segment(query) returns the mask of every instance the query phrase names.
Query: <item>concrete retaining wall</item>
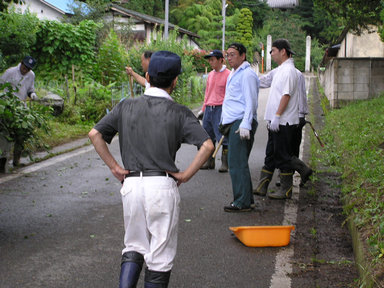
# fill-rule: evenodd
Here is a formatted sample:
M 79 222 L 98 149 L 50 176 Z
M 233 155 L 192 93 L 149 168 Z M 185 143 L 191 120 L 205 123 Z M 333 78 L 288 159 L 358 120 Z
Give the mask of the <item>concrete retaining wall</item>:
M 369 99 L 374 98 L 384 91 L 384 58 L 333 58 L 328 63 L 325 71 L 319 72 L 319 76 L 320 82 L 329 101 L 332 108 L 338 108 L 351 101 Z

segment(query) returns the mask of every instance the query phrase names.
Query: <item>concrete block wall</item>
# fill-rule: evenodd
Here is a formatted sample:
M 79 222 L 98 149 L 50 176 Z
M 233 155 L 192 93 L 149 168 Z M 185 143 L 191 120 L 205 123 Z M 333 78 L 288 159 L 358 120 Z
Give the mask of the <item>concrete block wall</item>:
M 325 71 L 319 73 L 320 82 L 329 101 L 332 108 L 338 108 L 351 101 L 370 99 L 377 96 L 384 91 L 384 58 L 333 58 L 328 64 Z

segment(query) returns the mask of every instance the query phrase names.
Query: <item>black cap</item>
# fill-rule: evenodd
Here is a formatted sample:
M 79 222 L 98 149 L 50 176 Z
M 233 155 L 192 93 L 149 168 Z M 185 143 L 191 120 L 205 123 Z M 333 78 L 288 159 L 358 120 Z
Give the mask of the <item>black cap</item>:
M 205 59 L 212 57 L 220 58 L 224 58 L 224 57 L 221 51 L 219 50 L 214 50 L 212 51 L 207 55 L 204 56 Z
M 240 55 L 244 53 L 246 53 L 246 49 L 244 45 L 240 43 L 236 43 L 236 42 L 231 44 L 228 46 L 228 50 L 230 48 L 234 49 L 238 51 Z
M 285 49 L 287 52 L 288 56 L 293 55 L 295 55 L 295 52 L 291 49 L 289 41 L 286 39 L 277 39 L 272 43 L 272 47 L 275 47 L 279 49 L 280 50 Z
M 22 62 L 27 68 L 32 69 L 34 68 L 36 64 L 36 60 L 32 57 L 30 56 L 26 56 L 22 61 Z
M 167 51 L 159 51 L 152 54 L 148 69 L 149 76 L 154 77 L 165 77 L 174 78 L 181 73 L 181 58 L 177 54 Z

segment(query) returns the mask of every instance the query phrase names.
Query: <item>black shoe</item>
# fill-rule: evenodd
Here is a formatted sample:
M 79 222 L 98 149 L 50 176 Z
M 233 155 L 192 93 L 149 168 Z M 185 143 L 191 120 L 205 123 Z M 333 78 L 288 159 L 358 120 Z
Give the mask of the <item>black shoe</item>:
M 225 212 L 248 212 L 252 211 L 252 207 L 240 208 L 236 206 L 232 203 L 228 206 L 225 206 L 224 209 Z

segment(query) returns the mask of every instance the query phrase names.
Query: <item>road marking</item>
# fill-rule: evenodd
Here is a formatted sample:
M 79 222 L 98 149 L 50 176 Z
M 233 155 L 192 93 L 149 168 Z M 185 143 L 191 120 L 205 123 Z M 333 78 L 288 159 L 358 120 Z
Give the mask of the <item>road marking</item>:
M 69 153 L 62 154 L 41 162 L 31 165 L 21 169 L 19 169 L 17 173 L 13 174 L 0 178 L 0 184 L 4 183 L 11 180 L 15 179 L 24 175 L 27 174 L 31 173 L 58 163 L 59 162 L 64 161 L 68 159 L 82 154 L 90 151 L 94 149 L 93 145 L 89 145 L 91 146 L 84 147 Z
M 295 234 L 295 229 L 291 233 L 291 239 L 290 244 L 286 247 L 281 248 L 277 254 L 275 260 L 275 271 L 271 278 L 271 283 L 270 288 L 291 288 L 291 279 L 289 275 L 293 272 L 293 269 L 291 260 L 294 254 L 294 243 L 293 239 Z M 300 180 L 300 176 L 296 173 L 293 180 L 293 187 L 292 196 L 291 200 L 286 200 L 284 210 L 284 216 L 283 225 L 296 225 L 298 206 L 300 189 L 299 186 Z M 300 149 L 300 158 L 302 159 L 304 143 L 305 135 L 305 129 L 303 129 L 302 143 Z

